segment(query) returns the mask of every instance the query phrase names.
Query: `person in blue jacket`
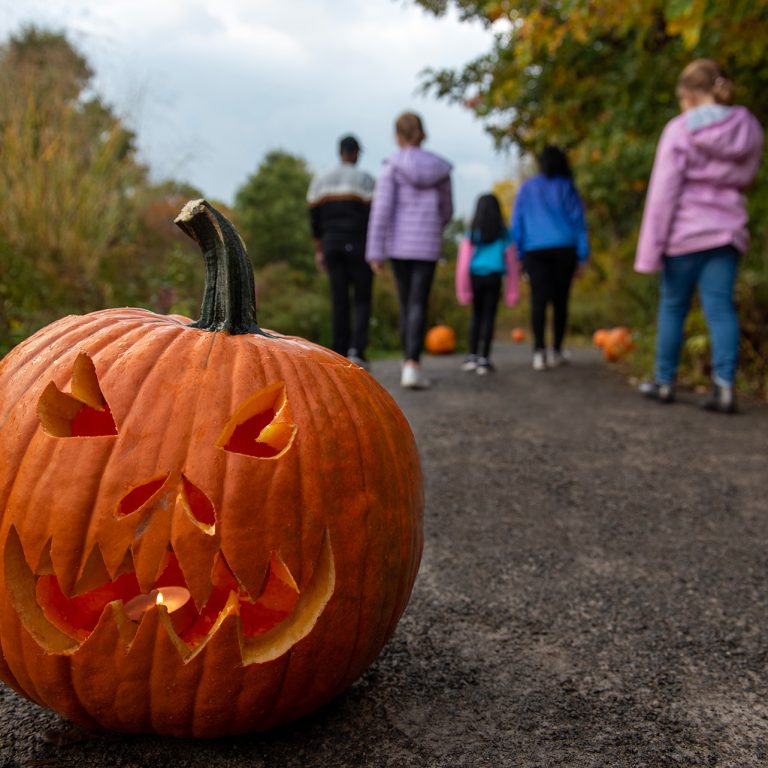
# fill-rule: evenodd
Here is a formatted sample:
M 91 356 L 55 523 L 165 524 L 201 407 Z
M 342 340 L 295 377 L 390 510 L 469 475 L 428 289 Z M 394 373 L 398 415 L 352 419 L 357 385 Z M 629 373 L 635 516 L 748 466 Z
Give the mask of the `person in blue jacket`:
M 562 346 L 567 324 L 568 302 L 572 280 L 581 270 L 589 255 L 589 244 L 582 201 L 574 184 L 570 167 L 566 156 L 560 148 L 549 145 L 538 156 L 539 173 L 522 183 L 516 198 L 511 221 L 511 236 L 530 282 L 531 292 L 531 321 L 534 338 L 533 369 L 545 370 L 548 365 L 557 366 L 565 361 Z M 551 303 L 553 307 L 553 345 L 548 362 L 546 352 L 545 333 L 547 306 Z

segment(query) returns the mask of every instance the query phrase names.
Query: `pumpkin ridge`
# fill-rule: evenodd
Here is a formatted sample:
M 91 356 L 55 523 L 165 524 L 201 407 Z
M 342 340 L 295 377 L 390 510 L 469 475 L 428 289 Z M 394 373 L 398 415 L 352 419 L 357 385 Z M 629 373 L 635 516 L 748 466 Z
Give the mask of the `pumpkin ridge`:
M 59 343 L 64 344 L 70 334 L 77 337 L 72 345 L 69 341 L 60 352 L 54 353 L 55 357 L 47 363 L 47 367 L 40 369 L 35 369 L 34 374 L 36 380 L 47 377 L 50 370 L 60 364 L 63 358 L 70 354 L 76 353 L 74 348 L 86 343 L 104 342 L 99 347 L 99 352 L 106 346 L 119 341 L 126 335 L 134 331 L 143 331 L 142 327 L 138 320 L 131 326 L 119 325 L 115 323 L 105 324 L 104 319 L 96 312 L 83 316 L 72 315 L 53 324 L 53 328 L 71 318 L 71 322 L 63 329 L 62 333 L 51 339 L 48 330 L 41 335 L 39 347 L 30 355 L 17 363 L 15 359 L 17 347 L 13 350 L 14 369 L 15 373 L 30 367 L 30 361 L 36 357 L 44 350 L 52 347 Z M 93 322 L 85 325 L 76 323 L 84 318 L 91 317 Z M 18 346 L 24 349 L 24 344 L 36 340 L 37 334 Z M 115 336 L 107 335 L 119 329 L 123 331 Z M 1 365 L 7 361 L 7 356 Z
M 397 548 L 401 564 L 406 562 L 406 552 L 413 552 L 418 549 L 418 558 L 409 562 L 407 568 L 402 567 L 398 569 L 398 587 L 393 596 L 392 609 L 386 626 L 385 637 L 390 637 L 393 632 L 402 613 L 402 609 L 398 610 L 404 598 L 412 589 L 418 562 L 421 556 L 422 547 L 417 545 L 417 526 L 407 524 L 407 511 L 401 508 L 400 512 L 399 529 L 407 528 L 410 532 L 410 539 L 407 548 L 401 535 Z M 375 392 L 375 396 L 371 398 L 373 410 L 379 423 L 384 423 L 386 414 L 392 412 L 384 407 L 390 396 L 383 388 L 377 388 Z M 396 479 L 399 498 L 408 497 L 407 487 L 403 473 L 396 473 Z M 400 449 L 393 443 L 391 430 L 383 430 L 384 436 L 388 444 L 390 453 L 394 455 L 398 453 Z M 423 499 L 420 506 L 423 508 Z
M 361 598 L 367 581 L 369 566 L 370 532 L 369 528 L 370 518 L 370 506 L 371 502 L 368 490 L 364 487 L 364 493 L 366 500 L 365 513 L 365 528 L 364 543 L 362 551 L 362 572 L 361 577 L 356 583 L 359 592 L 354 596 L 358 604 L 362 602 Z M 357 609 L 353 642 L 349 646 L 349 653 L 343 673 L 337 678 L 341 681 L 345 680 L 360 650 L 358 644 L 360 639 L 361 611 Z M 358 431 L 354 431 L 360 475 L 363 482 L 367 479 L 365 474 L 366 464 L 364 460 L 363 451 Z M 352 411 L 346 397 L 346 390 L 342 383 L 333 382 L 337 390 L 346 410 L 349 421 L 352 421 Z
M 83 326 L 80 322 L 83 316 L 71 315 L 57 321 L 47 329 L 46 333 L 40 337 L 34 335 L 23 341 L 13 349 L 14 358 L 5 357 L 0 363 L 0 378 L 3 374 L 5 367 L 13 362 L 15 371 L 27 367 L 31 361 L 46 348 L 64 339 L 70 333 L 79 335 L 90 326 Z M 33 350 L 21 360 L 17 362 L 15 357 L 29 349 Z M 62 331 L 51 340 L 49 334 L 54 329 Z M 101 327 L 100 319 L 94 316 L 92 324 Z M 66 351 L 70 351 L 68 347 Z
M 237 390 L 238 384 L 241 380 L 242 367 L 245 363 L 245 356 L 237 354 L 229 372 L 228 378 L 230 386 L 224 389 L 227 396 L 226 409 L 222 406 L 221 410 L 227 413 L 229 419 L 233 416 L 240 402 Z M 220 447 L 224 465 L 222 476 L 226 476 L 238 462 L 247 461 L 259 461 L 259 459 L 232 452 Z M 217 352 L 226 350 L 228 338 L 225 334 L 214 333 L 211 348 L 212 355 L 215 347 Z M 258 554 L 258 571 L 266 578 L 270 561 L 262 554 Z M 221 542 L 222 553 L 229 563 L 240 558 L 233 558 L 225 542 L 226 532 L 223 530 Z M 221 379 L 221 372 L 218 367 L 209 365 L 206 369 L 206 377 L 210 376 L 216 380 Z M 222 491 L 222 507 L 228 509 L 231 505 L 226 500 L 226 487 Z M 244 585 L 249 592 L 253 591 L 253 580 L 249 579 Z M 263 365 L 264 352 L 259 348 L 259 364 Z M 259 514 L 254 505 L 250 514 Z M 282 378 L 279 374 L 273 380 Z M 291 571 L 296 579 L 296 572 Z M 222 430 L 225 425 L 220 425 Z M 270 485 L 269 493 L 272 493 Z M 260 494 L 259 499 L 264 497 Z M 256 567 L 250 569 L 255 571 Z M 238 574 L 241 579 L 242 575 Z
M 298 384 L 299 395 L 292 393 L 291 398 L 296 398 L 302 403 L 313 402 L 308 392 L 317 392 L 316 387 L 307 385 L 293 357 L 287 358 L 283 356 L 279 360 L 275 359 L 276 368 L 280 376 L 286 383 L 286 398 L 288 381 L 294 385 Z M 303 590 L 305 585 L 305 574 L 304 570 L 305 554 L 305 544 L 304 515 L 298 515 L 296 530 L 298 531 L 298 540 L 296 546 L 298 550 L 298 561 L 301 569 L 294 577 Z M 291 459 L 295 465 L 296 495 L 300 502 L 299 507 L 304 510 L 305 488 L 304 475 L 298 450 Z M 316 432 L 316 423 L 313 409 L 309 424 L 304 427 L 304 431 L 313 436 Z M 290 365 L 291 377 L 283 375 L 283 367 L 286 362 Z M 305 435 L 304 440 L 309 439 Z

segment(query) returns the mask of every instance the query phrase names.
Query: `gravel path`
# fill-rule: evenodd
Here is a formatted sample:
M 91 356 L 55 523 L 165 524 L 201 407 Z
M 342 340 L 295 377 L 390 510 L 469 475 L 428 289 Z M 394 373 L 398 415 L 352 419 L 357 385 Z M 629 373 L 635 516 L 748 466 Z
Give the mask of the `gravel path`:
M 395 395 L 413 425 L 422 454 L 426 478 L 425 555 L 413 597 L 397 631 L 377 663 L 351 690 L 313 717 L 270 734 L 207 742 L 84 734 L 0 686 L 0 767 L 155 768 L 394 766 L 400 768 L 507 766 L 522 768 L 768 766 L 768 570 L 765 563 L 768 540 L 768 406 L 747 404 L 742 415 L 727 417 L 700 412 L 692 396 L 671 407 L 643 401 L 589 351 L 581 351 L 568 368 L 534 374 L 524 348 L 498 344 L 496 375 L 484 378 L 459 372 L 456 356 L 426 361 L 436 385 L 428 392 L 400 392 L 397 361 L 377 362 L 374 373 Z

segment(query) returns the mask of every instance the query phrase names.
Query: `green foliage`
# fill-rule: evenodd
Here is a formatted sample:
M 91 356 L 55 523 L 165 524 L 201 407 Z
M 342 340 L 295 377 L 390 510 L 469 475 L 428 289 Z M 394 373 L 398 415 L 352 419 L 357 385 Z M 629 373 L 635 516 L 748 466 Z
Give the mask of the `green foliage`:
M 713 0 L 599 0 L 556 0 L 544 3 L 527 0 L 414 0 L 437 15 L 454 6 L 463 19 L 499 24 L 492 49 L 460 70 L 430 70 L 426 76 L 423 89 L 465 105 L 483 120 L 499 145 L 514 144 L 525 153 L 537 153 L 546 143 L 557 143 L 569 151 L 579 188 L 585 199 L 595 255 L 591 269 L 574 296 L 574 320 L 577 325 L 593 322 L 595 327 L 632 322 L 644 330 L 653 326 L 655 306 L 655 281 L 633 275 L 632 262 L 645 191 L 660 131 L 677 110 L 674 90 L 678 74 L 691 59 L 704 56 L 716 59 L 737 85 L 736 100 L 750 108 L 764 124 L 768 121 L 768 60 L 764 55 L 764 42 L 768 34 L 768 0 L 722 3 Z M 768 177 L 763 172 L 750 193 L 753 247 L 744 264 L 739 291 L 746 359 L 743 368 L 753 390 L 766 394 L 766 369 L 768 365 L 768 334 L 764 307 L 768 284 Z M 703 370 L 707 349 L 693 344 L 690 371 Z
M 256 269 L 258 320 L 262 326 L 284 335 L 299 336 L 324 345 L 330 345 L 330 298 L 326 276 L 316 271 L 312 272 L 296 270 L 288 262 L 277 262 Z
M 315 269 L 306 200 L 306 196 L 311 176 L 305 161 L 286 152 L 276 150 L 268 153 L 256 171 L 237 192 L 235 204 L 235 216 L 238 228 L 256 265 L 285 264 L 297 272 L 310 273 Z
M 202 293 L 195 280 L 169 282 L 186 273 L 203 273 L 198 264 L 199 256 L 181 234 L 167 231 L 181 201 L 167 190 L 150 188 L 145 169 L 136 158 L 133 134 L 91 88 L 92 69 L 63 35 L 28 27 L 0 47 L 0 211 L 0 355 L 29 334 L 62 315 L 127 304 L 169 308 L 178 298 L 178 285 Z M 167 221 L 153 221 L 159 205 Z

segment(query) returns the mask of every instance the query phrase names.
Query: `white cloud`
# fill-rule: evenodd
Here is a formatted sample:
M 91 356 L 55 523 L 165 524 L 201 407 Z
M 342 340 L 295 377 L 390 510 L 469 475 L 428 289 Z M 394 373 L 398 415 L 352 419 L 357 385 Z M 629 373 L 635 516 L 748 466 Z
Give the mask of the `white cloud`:
M 384 157 L 394 151 L 393 122 L 398 113 L 410 107 L 424 115 L 429 138 L 426 146 L 454 161 L 457 210 L 469 216 L 475 197 L 510 172 L 510 161 L 494 152 L 491 140 L 467 111 L 416 94 L 420 73 L 425 67 L 458 67 L 491 47 L 491 31 L 447 17 L 436 19 L 410 3 L 391 0 L 257 0 L 219 0 L 214 4 L 196 0 L 30 0 L 20 5 L 0 0 L 0 33 L 4 38 L 24 21 L 66 30 L 97 71 L 97 88 L 136 129 L 143 156 L 157 175 L 185 178 L 211 196 L 229 202 L 269 149 L 281 148 L 301 156 L 317 171 L 334 163 L 338 136 L 350 131 L 359 135 L 365 148 L 362 166 L 375 173 Z

